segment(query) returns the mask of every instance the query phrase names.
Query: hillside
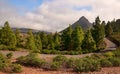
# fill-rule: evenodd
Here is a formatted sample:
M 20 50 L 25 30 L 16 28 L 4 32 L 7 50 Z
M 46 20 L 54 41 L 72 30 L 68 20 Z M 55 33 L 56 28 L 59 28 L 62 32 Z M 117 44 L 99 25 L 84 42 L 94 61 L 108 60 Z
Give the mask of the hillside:
M 80 25 L 84 31 L 85 31 L 91 28 L 92 27 L 92 23 L 90 23 L 88 19 L 86 17 L 82 16 L 81 18 L 71 25 L 73 29 L 78 25 Z M 67 29 L 67 28 L 61 31 L 61 32 Z

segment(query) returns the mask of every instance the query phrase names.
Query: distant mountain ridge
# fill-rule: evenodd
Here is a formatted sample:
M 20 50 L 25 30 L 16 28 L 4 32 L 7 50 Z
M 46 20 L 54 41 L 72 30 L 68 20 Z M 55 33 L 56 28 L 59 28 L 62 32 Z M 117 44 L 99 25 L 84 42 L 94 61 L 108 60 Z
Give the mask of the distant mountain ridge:
M 78 25 L 80 25 L 84 31 L 88 30 L 88 29 L 92 28 L 93 24 L 92 26 L 92 22 L 91 24 L 88 19 L 86 17 L 82 16 L 79 20 L 72 24 L 71 26 L 73 29 Z M 67 29 L 68 28 L 64 29 L 63 31 Z M 62 32 L 62 31 L 61 30 L 61 32 Z
M 21 33 L 26 33 L 30 30 L 32 30 L 33 33 L 42 32 L 49 34 L 52 32 L 43 31 L 34 29 L 24 28 L 12 28 L 13 32 L 14 31 L 17 29 L 19 29 Z

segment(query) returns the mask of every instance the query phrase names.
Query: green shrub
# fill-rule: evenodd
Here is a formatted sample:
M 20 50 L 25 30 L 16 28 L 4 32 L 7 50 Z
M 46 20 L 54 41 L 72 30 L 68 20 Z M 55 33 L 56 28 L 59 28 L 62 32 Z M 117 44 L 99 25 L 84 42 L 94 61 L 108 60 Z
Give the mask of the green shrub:
M 98 61 L 88 58 L 83 58 L 85 59 L 80 59 L 76 60 L 75 64 L 74 71 L 79 72 L 84 72 L 95 71 L 99 71 L 101 69 L 100 64 Z
M 53 62 L 59 62 L 59 63 L 62 67 L 66 67 L 66 63 L 68 59 L 67 58 L 67 57 L 60 55 L 57 56 L 53 58 Z
M 38 57 L 37 53 L 30 53 L 29 55 L 25 56 L 24 56 L 17 58 L 17 63 L 28 66 L 39 67 L 43 67 L 46 62 Z
M 98 54 L 93 54 L 92 53 L 91 58 L 95 59 L 99 59 L 104 58 L 102 55 Z
M 60 51 L 56 50 L 51 50 L 51 54 L 61 54 Z
M 85 63 L 86 61 L 86 69 L 89 71 L 99 71 L 101 67 L 100 66 L 100 62 L 97 60 L 95 60 L 91 58 L 84 58 L 85 59 L 83 59 Z
M 11 51 L 16 51 L 16 47 L 12 46 L 7 46 L 7 49 Z
M 108 57 L 113 57 L 114 55 L 114 53 L 112 52 L 107 52 L 103 54 L 103 56 Z
M 116 66 L 120 66 L 120 59 L 115 57 L 111 57 L 107 59 L 112 63 L 112 65 L 116 67 Z
M 11 72 L 15 73 L 19 73 L 22 72 L 22 68 L 21 65 L 17 64 L 12 64 L 11 67 Z
M 8 61 L 5 56 L 2 55 L 4 54 L 0 53 L 0 70 L 3 71 L 4 71 L 5 68 L 8 62 Z
M 24 64 L 22 65 L 26 64 L 26 57 L 24 56 L 20 56 L 22 57 L 19 57 L 15 60 L 18 60 L 16 62 L 20 64 Z
M 81 59 L 77 59 L 75 62 L 75 66 L 74 69 L 73 67 L 74 71 L 79 72 L 86 72 L 85 66 L 85 62 Z
M 41 53 L 46 54 L 50 54 L 51 52 L 51 50 L 45 49 L 44 49 L 40 51 Z
M 101 59 L 100 62 L 101 66 L 104 67 L 112 67 L 112 63 L 107 59 Z
M 7 54 L 6 53 L 6 57 L 9 59 L 11 59 L 13 55 L 13 53 L 11 52 Z
M 5 72 L 12 73 L 10 72 L 15 73 L 13 72 L 17 73 L 22 71 L 22 69 L 20 65 L 16 64 L 12 64 L 8 59 L 9 58 L 11 58 L 12 54 L 10 53 L 7 54 L 7 58 L 0 53 L 0 70 Z
M 60 55 L 59 55 L 53 58 L 54 63 L 55 62 L 59 62 L 64 63 L 67 61 L 67 57 Z
M 73 58 L 72 58 L 68 59 L 68 61 L 66 63 L 66 67 L 69 68 L 74 68 L 75 64 L 75 59 Z
M 120 59 L 120 47 L 119 47 L 113 52 L 115 57 L 119 57 Z
M 59 70 L 61 67 L 61 63 L 59 62 L 52 62 L 51 67 L 52 70 Z
M 75 55 L 82 54 L 82 52 L 80 51 L 68 51 L 68 54 L 71 55 Z
M 7 46 L 3 45 L 0 45 L 0 50 L 7 50 Z

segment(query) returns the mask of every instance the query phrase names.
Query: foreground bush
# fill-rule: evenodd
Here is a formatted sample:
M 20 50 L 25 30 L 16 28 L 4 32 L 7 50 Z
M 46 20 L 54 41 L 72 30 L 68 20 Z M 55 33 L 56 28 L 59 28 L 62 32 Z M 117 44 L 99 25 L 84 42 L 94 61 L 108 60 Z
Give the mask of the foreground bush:
M 66 67 L 69 68 L 74 68 L 75 64 L 75 59 L 73 58 L 72 58 L 68 59 L 68 61 L 66 63 Z
M 59 62 L 52 62 L 51 67 L 49 67 L 53 70 L 59 70 L 61 67 L 61 63 Z
M 22 72 L 22 68 L 21 65 L 17 64 L 12 64 L 11 66 L 12 70 L 10 71 L 17 73 L 18 73 Z
M 107 59 L 105 58 L 106 59 L 101 59 L 100 62 L 101 66 L 104 67 L 112 67 L 113 66 L 111 62 Z
M 54 61 L 63 63 L 67 61 L 67 57 L 60 55 L 59 55 L 55 57 L 54 56 L 53 61 Z
M 18 58 L 17 59 L 17 63 L 28 66 L 39 67 L 40 67 L 44 66 L 45 62 L 45 61 L 39 58 L 37 54 L 38 53 L 30 53 L 30 54 L 26 56 L 22 56 Z
M 101 69 L 100 64 L 98 61 L 88 58 L 83 58 L 85 59 L 80 59 L 76 60 L 75 64 L 74 71 L 79 72 L 84 72 L 95 71 L 99 71 Z
M 0 70 L 8 73 L 18 73 L 22 72 L 22 69 L 20 65 L 18 64 L 14 64 L 9 61 L 9 60 L 11 57 L 11 53 L 9 54 L 7 54 L 7 58 L 0 53 Z M 9 58 L 9 59 L 8 60 L 8 58 Z
M 111 57 L 107 59 L 112 63 L 112 65 L 115 67 L 120 66 L 120 59 L 115 57 Z
M 59 55 L 53 58 L 53 62 L 60 62 L 58 63 L 62 66 L 61 67 L 65 68 L 63 67 L 66 67 L 66 63 L 68 59 L 66 56 Z

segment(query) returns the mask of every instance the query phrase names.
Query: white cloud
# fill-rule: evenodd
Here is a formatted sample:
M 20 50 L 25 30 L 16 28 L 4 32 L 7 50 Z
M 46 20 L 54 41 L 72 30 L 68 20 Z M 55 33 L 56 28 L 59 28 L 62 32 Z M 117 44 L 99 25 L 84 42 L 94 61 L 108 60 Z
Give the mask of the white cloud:
M 81 16 L 85 16 L 86 17 L 92 22 L 94 21 L 95 17 L 99 15 L 100 16 L 102 20 L 113 20 L 115 18 L 119 18 L 120 16 L 120 9 L 119 11 L 120 5 L 120 1 L 118 0 L 111 0 L 107 1 L 103 0 L 71 0 L 44 0 L 42 4 L 32 12 L 28 12 L 23 16 L 22 16 L 16 13 L 20 10 L 16 10 L 16 8 L 8 6 L 7 4 L 7 6 L 3 4 L 2 6 L 0 3 L 0 7 L 2 7 L 3 9 L 0 8 L 0 17 L 0 21 L 2 20 L 3 21 L 8 20 L 13 25 L 11 26 L 18 27 L 26 27 L 35 29 L 44 30 L 55 32 L 55 31 L 59 31 L 67 27 L 68 25 L 73 23 L 78 20 Z M 77 10 L 73 8 L 76 7 L 84 7 L 86 6 L 91 6 L 92 8 L 92 10 L 88 10 L 85 8 L 80 9 L 82 10 Z M 1 25 L 3 22 L 0 22 Z

